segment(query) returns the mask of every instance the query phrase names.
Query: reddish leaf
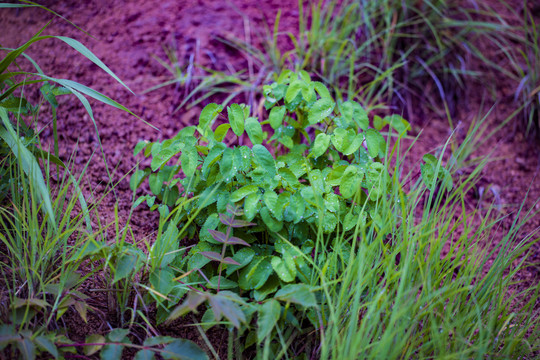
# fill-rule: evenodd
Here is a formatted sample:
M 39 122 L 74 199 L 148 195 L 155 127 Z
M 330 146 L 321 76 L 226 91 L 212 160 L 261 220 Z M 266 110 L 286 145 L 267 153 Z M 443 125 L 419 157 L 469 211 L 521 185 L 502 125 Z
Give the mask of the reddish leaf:
M 250 246 L 247 242 L 239 238 L 235 237 L 230 237 L 228 240 L 225 233 L 218 231 L 209 229 L 208 231 L 209 231 L 213 239 L 221 243 L 233 245 L 239 245 Z
M 226 264 L 237 265 L 242 265 L 230 257 L 227 257 L 223 259 L 222 262 Z
M 247 242 L 237 237 L 232 237 L 228 239 L 227 244 L 238 245 L 251 246 Z
M 222 232 L 210 229 L 208 229 L 208 230 L 211 235 L 213 239 L 221 243 L 227 243 L 227 241 L 226 234 L 225 234 Z
M 223 214 L 219 214 L 220 221 L 225 225 L 235 228 L 237 228 L 256 225 L 256 224 L 248 222 L 248 221 L 238 219 L 234 219 L 234 217 L 230 217 Z
M 216 252 L 209 251 L 205 251 L 203 252 L 199 252 L 199 254 L 211 260 L 222 262 L 222 259 L 220 254 Z

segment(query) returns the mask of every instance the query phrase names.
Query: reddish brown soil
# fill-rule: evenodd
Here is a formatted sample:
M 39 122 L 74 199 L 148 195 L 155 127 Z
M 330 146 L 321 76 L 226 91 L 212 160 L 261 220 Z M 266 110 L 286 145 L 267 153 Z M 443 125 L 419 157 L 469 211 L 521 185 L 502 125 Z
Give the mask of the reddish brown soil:
M 84 1 L 69 0 L 65 1 L 44 1 L 43 5 L 48 6 L 88 32 L 92 38 L 56 17 L 44 33 L 72 37 L 82 42 L 120 77 L 137 94 L 166 79 L 169 73 L 151 57 L 167 58 L 162 47 L 173 41 L 177 44 L 181 62 L 188 63 L 190 54 L 197 52 L 197 62 L 218 70 L 245 70 L 249 65 L 241 53 L 216 41 L 217 36 L 245 38 L 246 27 L 251 31 L 253 41 L 257 42 L 255 34 L 267 22 L 271 27 L 278 8 L 282 8 L 281 29 L 297 33 L 297 15 L 296 1 L 259 0 L 229 1 L 199 0 L 148 0 Z M 46 74 L 56 77 L 72 79 L 104 93 L 127 107 L 160 130 L 156 131 L 128 114 L 91 100 L 107 162 L 114 171 L 114 182 L 119 181 L 115 194 L 111 193 L 104 198 L 100 210 L 101 222 L 106 224 L 114 220 L 114 204 L 118 203 L 120 220 L 126 221 L 132 204 L 132 193 L 129 188 L 129 177 L 121 179 L 123 175 L 131 171 L 138 161 L 131 155 L 135 144 L 142 139 L 154 140 L 172 137 L 181 128 L 195 121 L 201 108 L 196 106 L 189 110 L 174 111 L 185 91 L 167 87 L 142 95 L 132 95 L 97 67 L 58 40 L 46 40 L 31 47 L 27 53 L 36 60 Z M 492 137 L 475 155 L 484 156 L 490 153 L 499 160 L 488 165 L 479 184 L 487 194 L 490 186 L 497 191 L 504 213 L 510 215 L 490 241 L 497 243 L 511 224 L 517 210 L 527 194 L 524 207 L 539 210 L 540 182 L 537 176 L 539 167 L 538 145 L 530 144 L 512 125 Z M 99 198 L 107 188 L 108 179 L 92 121 L 75 97 L 63 97 L 59 111 L 60 156 L 66 161 L 74 153 L 74 168 L 76 173 L 81 171 L 91 157 L 86 176 L 85 190 Z M 17 47 L 27 40 L 54 16 L 38 9 L 0 10 L 0 45 L 7 47 Z M 427 118 L 415 119 L 414 131 L 424 130 L 414 151 L 416 158 L 443 144 L 451 133 L 447 120 L 434 115 Z M 158 216 L 141 206 L 134 212 L 131 222 L 136 241 L 153 242 Z M 471 120 L 477 115 L 484 90 L 476 83 L 461 107 L 453 123 L 462 122 L 461 132 L 456 139 L 462 139 Z M 492 129 L 517 107 L 512 100 L 515 84 L 497 83 L 499 103 L 488 119 L 488 124 Z M 99 324 L 106 315 L 106 306 L 97 302 L 95 306 L 103 310 L 104 315 L 95 317 L 91 326 L 80 327 L 80 320 L 75 317 L 66 322 L 71 331 L 81 339 L 90 332 L 107 330 Z M 533 265 L 519 274 L 524 287 L 537 285 L 539 279 L 540 247 L 536 243 L 530 260 Z M 197 340 L 199 334 L 190 327 L 181 331 L 175 330 L 177 335 Z M 523 236 L 540 226 L 538 215 L 523 228 Z M 51 142 L 52 126 L 47 126 L 41 135 L 46 144 Z M 50 123 L 50 113 L 45 106 L 40 121 L 43 125 Z M 212 336 L 216 343 L 226 342 L 226 336 L 217 333 Z M 97 279 L 91 286 L 101 287 Z

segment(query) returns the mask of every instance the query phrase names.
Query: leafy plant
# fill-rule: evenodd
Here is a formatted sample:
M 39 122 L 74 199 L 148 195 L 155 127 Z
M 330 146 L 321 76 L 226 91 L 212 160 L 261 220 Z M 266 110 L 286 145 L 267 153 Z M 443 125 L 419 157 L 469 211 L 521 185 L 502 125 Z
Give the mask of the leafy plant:
M 131 177 L 130 186 L 135 192 L 147 179 L 152 194 L 140 196 L 134 206 L 144 202 L 162 215 L 158 237 L 150 252 L 150 293 L 158 306 L 158 322 L 177 318 L 207 302 L 208 308 L 202 320 L 210 326 L 221 323 L 223 318 L 241 334 L 250 327 L 252 316 L 257 313 L 257 336 L 247 335 L 244 347 L 264 342 L 265 353 L 277 345 L 271 340 L 277 332 L 291 335 L 319 328 L 328 315 L 319 305 L 320 292 L 317 288 L 319 265 L 337 249 L 333 239 L 341 236 L 349 238 L 368 225 L 385 236 L 384 217 L 377 205 L 387 197 L 392 186 L 384 161 L 387 151 L 386 141 L 379 131 L 387 125 L 402 137 L 410 126 L 401 116 L 375 117 L 371 128 L 366 110 L 353 101 L 335 103 L 325 85 L 311 80 L 307 72 L 284 71 L 275 83 L 263 87 L 268 118 L 262 121 L 249 115 L 249 106 L 234 104 L 227 107 L 227 117 L 221 115 L 224 106 L 209 104 L 202 110 L 198 125 L 182 129 L 174 138 L 154 143 L 140 142 L 133 151 L 152 158 L 150 167 L 136 171 Z M 443 180 L 447 190 L 452 188 L 451 178 L 433 157 L 427 157 L 422 173 L 430 186 Z M 185 236 L 199 240 L 183 258 L 179 240 Z M 345 264 L 324 270 L 330 274 L 337 274 Z M 341 251 L 351 251 L 353 245 L 344 242 L 339 245 Z M 181 297 L 189 291 L 187 299 L 172 311 Z M 307 328 L 300 325 L 306 312 L 309 320 Z M 244 143 L 249 140 L 253 146 L 227 144 Z M 213 129 L 220 116 L 225 121 Z

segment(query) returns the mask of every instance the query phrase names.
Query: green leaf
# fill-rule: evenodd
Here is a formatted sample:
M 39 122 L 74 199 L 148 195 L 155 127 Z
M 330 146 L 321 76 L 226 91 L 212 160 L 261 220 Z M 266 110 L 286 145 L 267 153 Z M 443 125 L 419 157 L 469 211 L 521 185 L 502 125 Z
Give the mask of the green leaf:
M 285 95 L 285 100 L 287 103 L 291 103 L 298 95 L 303 88 L 306 87 L 306 83 L 302 80 L 294 80 L 289 86 Z
M 322 98 L 314 103 L 310 109 L 308 115 L 308 122 L 312 125 L 319 123 L 326 118 L 332 114 L 335 104 L 331 99 L 327 98 Z
M 260 214 L 263 221 L 268 228 L 271 232 L 279 232 L 283 227 L 283 222 L 276 219 L 272 217 L 270 211 L 267 207 L 263 207 L 260 211 Z
M 384 124 L 388 124 L 398 132 L 398 134 L 405 134 L 406 136 L 406 132 L 411 129 L 409 122 L 399 115 L 395 114 L 387 116 L 382 120 Z
M 379 198 L 385 194 L 386 194 L 387 180 L 387 174 L 386 169 L 383 164 L 377 162 L 373 162 L 370 166 L 366 174 L 366 179 L 368 186 L 368 191 L 371 199 L 375 199 Z
M 263 196 L 263 200 L 265 204 L 272 213 L 276 219 L 279 219 L 278 199 L 278 195 L 273 191 L 269 190 L 265 192 Z
M 156 171 L 169 161 L 183 149 L 185 145 L 182 141 L 178 140 L 172 142 L 169 146 L 161 148 L 158 153 L 154 155 L 154 151 L 152 151 L 153 157 L 151 164 L 152 171 Z
M 341 183 L 341 179 L 343 175 L 345 170 L 347 169 L 347 165 L 341 165 L 334 167 L 327 176 L 325 180 L 326 180 L 326 183 L 332 186 L 339 186 Z
M 287 168 L 281 168 L 278 170 L 278 174 L 282 177 L 281 178 L 286 181 L 289 187 L 297 187 L 299 184 L 298 178 L 296 176 L 292 171 Z
M 209 358 L 204 351 L 194 343 L 192 341 L 183 339 L 178 339 L 173 342 L 167 345 L 159 354 L 165 359 L 186 360 L 206 360 Z
M 248 117 L 245 122 L 246 131 L 253 145 L 254 144 L 261 144 L 263 140 L 263 133 L 261 125 L 257 119 L 258 118 L 252 117 Z
M 115 359 L 121 359 L 122 354 L 124 346 L 117 344 L 106 344 L 100 353 L 100 358 L 104 360 Z M 114 329 L 109 333 L 107 337 L 110 342 L 117 343 L 129 343 L 127 336 L 130 330 L 124 329 Z
M 103 344 L 106 342 L 105 337 L 99 334 L 93 334 L 89 336 L 86 339 L 85 343 L 88 344 Z M 85 346 L 83 349 L 84 353 L 86 356 L 90 356 L 98 352 L 103 346 L 104 345 L 91 345 L 89 346 Z
M 286 112 L 286 108 L 282 106 L 276 106 L 271 109 L 269 116 L 269 122 L 272 128 L 275 130 L 279 128 L 282 125 L 284 116 Z
M 0 136 L 9 147 L 15 156 L 20 162 L 21 167 L 37 191 L 43 207 L 44 211 L 50 219 L 50 223 L 54 228 L 58 227 L 56 222 L 51 200 L 49 194 L 49 190 L 44 180 L 40 167 L 35 158 L 26 147 L 11 125 L 6 110 L 0 107 L 0 116 L 5 128 L 0 128 Z
M 339 189 L 342 196 L 347 199 L 353 197 L 360 187 L 361 182 L 362 178 L 359 173 L 359 169 L 353 165 L 349 165 L 344 172 L 342 177 L 341 177 Z
M 244 201 L 244 211 L 245 217 L 247 221 L 252 221 L 256 215 L 258 210 L 259 210 L 260 204 L 259 199 L 260 201 L 260 194 L 257 190 L 257 192 L 249 193 L 251 194 L 247 195 Z M 253 185 L 249 185 L 247 186 L 251 186 Z
M 272 155 L 263 145 L 258 144 L 253 146 L 252 150 L 256 160 L 269 175 L 274 176 L 276 175 L 276 166 L 275 161 Z
M 155 352 L 151 350 L 147 349 L 145 349 L 138 351 L 135 355 L 134 360 L 154 360 L 155 358 Z
M 234 164 L 234 154 L 232 148 L 226 148 L 223 154 L 222 158 L 220 162 L 220 172 L 227 183 L 235 176 L 237 172 L 237 168 Z
M 274 275 L 271 275 L 268 279 L 266 283 L 260 288 L 253 291 L 253 298 L 257 301 L 263 301 L 269 295 L 276 292 L 277 290 L 281 285 L 281 281 L 280 281 L 278 276 Z
M 151 190 L 153 194 L 157 196 L 161 194 L 161 191 L 163 183 L 159 175 L 155 173 L 151 173 L 149 177 L 149 182 L 150 190 Z
M 219 125 L 216 129 L 214 135 L 215 140 L 219 142 L 223 141 L 223 140 L 226 136 L 228 132 L 231 127 L 231 125 L 227 123 L 226 123 Z
M 362 134 L 356 134 L 356 135 L 348 137 L 347 142 L 350 144 L 341 152 L 345 155 L 350 155 L 355 152 L 359 149 L 363 142 L 364 138 Z
M 235 293 L 228 291 L 221 291 L 217 294 L 209 297 L 210 308 L 213 310 L 215 320 L 218 321 L 224 316 L 228 320 L 238 329 L 240 329 L 241 323 L 246 324 L 246 317 L 239 304 L 245 304 L 240 296 Z
M 235 202 L 237 202 L 241 200 L 245 197 L 249 195 L 258 191 L 259 187 L 255 185 L 246 185 L 235 191 L 231 194 L 230 201 Z
M 183 149 L 180 159 L 182 171 L 183 171 L 185 176 L 189 178 L 189 177 L 193 176 L 197 168 L 198 164 L 198 156 L 196 148 L 192 147 L 187 147 Z
M 258 325 L 257 334 L 258 341 L 261 342 L 270 334 L 277 323 L 281 315 L 281 306 L 278 301 L 271 299 L 258 308 L 258 314 L 259 312 L 257 324 Z
M 234 133 L 239 137 L 243 134 L 244 130 L 244 112 L 241 106 L 237 104 L 233 104 L 227 108 L 229 122 Z
M 369 125 L 368 115 L 362 107 L 357 103 L 353 101 L 346 101 L 340 105 L 342 115 L 346 122 L 349 124 L 353 122 L 362 130 L 366 131 Z
M 133 154 L 135 156 L 149 144 L 149 142 L 145 140 L 141 141 L 135 146 Z
M 327 87 L 323 83 L 316 81 L 311 83 L 321 98 L 327 98 L 332 99 L 332 97 Z
M 309 286 L 305 284 L 290 284 L 286 285 L 275 294 L 275 299 L 286 302 L 295 303 L 301 305 L 305 307 L 316 307 L 317 305 L 316 299 Z
M 120 280 L 128 277 L 132 272 L 136 271 L 139 264 L 139 254 L 130 252 L 128 253 L 124 253 L 119 256 L 115 269 L 113 283 L 115 283 Z
M 273 255 L 271 263 L 274 270 L 281 280 L 285 282 L 292 282 L 296 277 L 296 266 L 293 257 L 287 252 L 283 255 L 283 259 Z
M 373 129 L 369 129 L 364 132 L 368 149 L 368 152 L 371 157 L 375 157 L 379 155 L 379 151 L 384 151 L 385 146 L 385 142 L 384 138 L 377 130 Z
M 241 265 L 231 265 L 227 266 L 227 268 L 226 272 L 227 276 L 231 275 L 234 272 L 248 265 L 252 260 L 255 255 L 255 251 L 253 249 L 247 248 L 242 248 L 234 254 L 233 259 L 239 263 Z
M 59 357 L 58 351 L 53 341 L 51 341 L 48 337 L 44 336 L 39 336 L 35 338 L 35 342 L 40 348 L 45 350 L 51 354 L 55 359 Z
M 328 148 L 330 144 L 331 137 L 325 133 L 321 133 L 316 136 L 311 152 L 312 156 L 316 158 L 320 156 L 325 153 Z
M 149 279 L 151 286 L 159 293 L 166 296 L 171 292 L 176 283 L 173 279 L 174 279 L 174 275 L 172 271 L 168 268 L 158 268 L 150 273 Z
M 223 109 L 223 105 L 218 105 L 214 103 L 210 103 L 204 107 L 200 114 L 199 119 L 198 130 L 201 135 L 205 136 L 206 130 L 208 126 L 209 126 Z
M 24 336 L 20 339 L 20 340 L 16 342 L 17 347 L 21 354 L 23 359 L 27 360 L 31 360 L 35 359 L 36 353 L 35 346 L 31 338 Z
M 215 276 L 211 278 L 207 284 L 209 288 L 214 289 L 218 289 L 218 279 L 219 281 L 219 288 L 220 290 L 224 290 L 236 288 L 239 287 L 237 283 L 222 276 Z
M 244 268 L 240 273 L 239 278 L 239 285 L 241 289 L 246 290 L 250 290 L 257 289 L 263 286 L 266 281 L 273 271 L 270 258 L 267 256 L 255 256 L 249 265 Z
M 64 42 L 80 53 L 91 61 L 103 70 L 110 76 L 127 89 L 133 94 L 130 88 L 121 81 L 104 63 L 91 52 L 88 48 L 78 41 L 74 39 L 68 37 L 60 36 L 53 36 L 56 38 Z

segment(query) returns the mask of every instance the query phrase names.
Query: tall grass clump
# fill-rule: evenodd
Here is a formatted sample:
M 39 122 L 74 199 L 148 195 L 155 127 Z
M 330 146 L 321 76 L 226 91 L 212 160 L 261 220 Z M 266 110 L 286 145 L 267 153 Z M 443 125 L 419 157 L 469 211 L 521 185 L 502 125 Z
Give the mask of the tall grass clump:
M 355 236 L 350 238 L 340 237 L 334 240 L 337 244 L 351 242 L 355 244 L 352 252 L 336 252 L 322 264 L 321 269 L 345 264 L 343 271 L 335 277 L 328 277 L 322 272 L 319 280 L 325 294 L 322 306 L 329 307 L 327 325 L 321 333 L 321 359 L 358 358 L 385 358 L 390 359 L 413 358 L 515 358 L 538 352 L 538 311 L 535 307 L 540 289 L 539 285 L 520 291 L 515 276 L 527 266 L 528 251 L 539 239 L 537 230 L 527 235 L 522 232 L 523 225 L 539 214 L 521 207 L 510 215 L 515 220 L 502 238 L 495 234 L 503 231 L 500 223 L 509 219 L 496 213 L 495 207 L 479 205 L 471 211 L 469 194 L 477 179 L 478 173 L 487 162 L 482 162 L 471 174 L 460 179 L 456 187 L 448 193 L 436 193 L 417 181 L 407 192 L 397 182 L 403 175 L 398 164 L 393 176 L 394 187 L 390 196 L 378 204 L 384 217 L 381 228 L 358 224 Z

